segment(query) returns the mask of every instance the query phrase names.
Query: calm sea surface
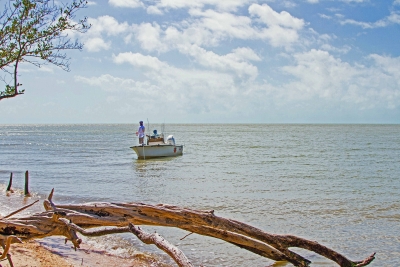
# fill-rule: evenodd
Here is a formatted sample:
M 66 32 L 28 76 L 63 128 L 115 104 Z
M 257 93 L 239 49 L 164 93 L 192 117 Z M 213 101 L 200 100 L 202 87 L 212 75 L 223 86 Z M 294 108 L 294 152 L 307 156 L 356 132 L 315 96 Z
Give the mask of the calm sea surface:
M 354 260 L 360 260 L 376 251 L 376 260 L 369 266 L 390 267 L 400 266 L 400 125 L 287 125 L 251 124 L 166 124 L 166 134 L 173 134 L 178 144 L 184 144 L 184 156 L 175 158 L 146 160 L 137 160 L 135 153 L 129 147 L 138 143 L 134 133 L 138 125 L 119 124 L 85 125 L 0 125 L 0 188 L 3 196 L 11 171 L 14 175 L 13 188 L 23 188 L 24 172 L 30 170 L 30 186 L 35 198 L 44 198 L 54 187 L 56 203 L 76 203 L 92 201 L 165 203 L 197 209 L 214 209 L 216 215 L 241 221 L 262 229 L 270 233 L 295 235 L 317 241 L 337 251 Z M 180 241 L 188 233 L 181 230 L 151 227 L 143 227 L 148 232 L 156 231 L 181 248 L 196 266 L 267 266 L 273 262 L 219 240 L 193 234 Z M 143 245 L 128 234 L 99 238 L 95 243 L 124 256 L 132 252 L 130 246 L 165 257 L 153 246 Z M 314 262 L 313 266 L 337 266 L 331 262 L 308 251 L 295 250 Z M 5 214 L 15 208 L 11 198 L 1 197 L 0 213 Z M 160 130 L 160 125 L 153 124 L 150 128 Z M 40 204 L 30 212 L 42 209 Z M 288 264 L 277 264 L 273 266 L 292 266 Z

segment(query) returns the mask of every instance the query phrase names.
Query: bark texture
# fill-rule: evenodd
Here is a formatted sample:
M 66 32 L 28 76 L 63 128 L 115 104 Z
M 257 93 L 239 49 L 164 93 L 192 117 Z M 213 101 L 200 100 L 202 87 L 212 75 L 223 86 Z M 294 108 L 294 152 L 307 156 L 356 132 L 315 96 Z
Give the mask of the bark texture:
M 71 240 L 75 248 L 79 248 L 81 241 L 77 233 L 87 236 L 97 236 L 116 233 L 131 232 L 144 242 L 155 244 L 170 255 L 179 266 L 192 266 L 190 262 L 181 251 L 159 236 L 146 234 L 136 225 L 150 225 L 180 228 L 189 232 L 220 239 L 264 257 L 277 261 L 287 261 L 296 266 L 304 267 L 310 265 L 311 261 L 292 251 L 288 248 L 295 247 L 309 250 L 319 254 L 335 262 L 341 267 L 359 267 L 366 266 L 374 260 L 375 253 L 360 261 L 353 261 L 341 254 L 317 242 L 292 235 L 278 235 L 269 233 L 262 230 L 241 222 L 216 216 L 213 210 L 206 211 L 189 209 L 165 204 L 153 205 L 141 203 L 88 203 L 77 205 L 57 205 L 52 202 L 53 190 L 44 202 L 45 211 L 25 217 L 8 217 L 0 218 L 0 239 L 10 236 L 14 236 L 24 240 L 35 239 L 57 235 L 65 236 L 66 240 Z

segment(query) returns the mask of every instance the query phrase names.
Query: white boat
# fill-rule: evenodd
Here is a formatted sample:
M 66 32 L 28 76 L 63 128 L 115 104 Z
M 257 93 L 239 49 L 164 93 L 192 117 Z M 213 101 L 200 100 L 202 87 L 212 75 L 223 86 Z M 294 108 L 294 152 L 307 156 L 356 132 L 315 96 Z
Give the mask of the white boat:
M 130 147 L 137 153 L 138 159 L 145 159 L 161 157 L 168 157 L 181 156 L 183 153 L 183 145 L 179 145 L 175 144 L 175 140 L 173 135 L 169 135 L 165 141 L 163 134 L 157 134 L 156 129 L 151 136 L 147 135 L 145 139 L 146 144 L 134 146 Z

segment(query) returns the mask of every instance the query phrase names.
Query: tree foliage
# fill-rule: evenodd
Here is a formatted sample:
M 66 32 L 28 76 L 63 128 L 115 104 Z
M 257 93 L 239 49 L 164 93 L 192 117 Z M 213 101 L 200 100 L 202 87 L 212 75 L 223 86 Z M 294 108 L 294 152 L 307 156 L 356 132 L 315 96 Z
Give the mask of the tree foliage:
M 87 6 L 87 0 L 75 0 L 71 3 L 65 4 L 61 6 L 57 6 L 53 0 L 10 0 L 5 5 L 3 10 L 0 14 L 0 67 L 3 72 L 1 79 L 5 84 L 5 89 L 0 92 L 0 100 L 6 98 L 14 97 L 26 91 L 20 88 L 21 84 L 18 81 L 18 68 L 21 63 L 30 63 L 37 67 L 50 63 L 61 68 L 66 71 L 69 71 L 69 59 L 64 51 L 69 50 L 81 50 L 84 45 L 76 40 L 72 41 L 67 33 L 76 32 L 85 33 L 90 27 L 86 17 L 77 21 L 73 20 L 77 11 Z

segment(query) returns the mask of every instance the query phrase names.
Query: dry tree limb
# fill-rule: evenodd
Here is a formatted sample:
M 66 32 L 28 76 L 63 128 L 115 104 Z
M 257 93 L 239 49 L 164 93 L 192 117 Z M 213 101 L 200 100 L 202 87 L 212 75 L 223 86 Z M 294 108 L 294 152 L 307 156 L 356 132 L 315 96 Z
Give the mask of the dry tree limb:
M 291 235 L 280 235 L 275 238 L 283 248 L 287 249 L 290 247 L 297 247 L 309 250 L 319 254 L 337 263 L 342 267 L 360 267 L 365 266 L 372 262 L 375 258 L 375 252 L 363 260 L 361 261 L 351 261 L 341 254 L 325 246 L 318 243 L 319 242 L 309 240 L 295 236 Z
M 59 221 L 65 224 L 65 231 L 64 236 L 66 236 L 65 243 L 69 240 L 73 243 L 75 251 L 76 251 L 77 248 L 80 248 L 80 243 L 81 245 L 82 241 L 78 236 L 76 232 L 72 226 L 71 228 L 71 224 L 67 219 L 63 218 L 58 218 L 58 222 Z
M 14 243 L 22 243 L 21 239 L 15 236 L 8 236 L 0 235 L 0 245 L 3 249 L 3 253 L 0 253 L 0 260 L 7 258 L 7 259 L 9 263 L 10 267 L 14 267 L 10 253 L 8 253 L 10 249 L 11 244 Z
M 369 265 L 375 258 L 375 254 L 377 253 L 374 253 L 367 258 L 362 261 L 354 262 L 356 263 L 355 267 L 363 267 Z
M 11 217 L 16 214 L 32 206 L 38 202 L 40 201 L 38 200 L 36 200 L 36 201 L 21 208 L 16 211 L 13 212 L 3 217 L 3 219 L 5 219 Z
M 143 242 L 146 244 L 153 244 L 157 246 L 157 247 L 165 252 L 177 263 L 179 267 L 193 267 L 192 263 L 189 261 L 182 251 L 170 243 L 157 233 L 151 234 L 148 233 L 130 223 L 129 226 L 130 231 L 135 235 Z
M 130 231 L 129 227 L 106 227 L 96 228 L 88 230 L 82 228 L 71 222 L 69 222 L 69 227 L 77 232 L 81 233 L 82 235 L 90 237 L 101 236 L 111 234 L 122 233 L 126 233 L 130 232 Z
M 43 204 L 46 211 L 52 210 L 53 211 L 57 211 L 57 209 L 55 205 L 52 201 L 52 199 L 54 192 L 54 188 L 53 188 L 50 193 L 47 200 L 44 201 Z
M 22 243 L 21 239 L 13 235 L 10 236 L 0 235 L 0 244 L 3 249 L 3 251 L 0 256 L 0 260 L 4 259 L 7 257 L 11 244 L 16 243 Z
M 22 238 L 29 239 L 57 235 L 61 235 L 73 241 L 75 247 L 79 247 L 79 239 L 76 235 L 76 231 L 84 235 L 100 235 L 127 231 L 129 223 L 136 225 L 153 225 L 179 228 L 191 232 L 220 239 L 265 257 L 278 261 L 285 260 L 296 266 L 304 267 L 309 266 L 311 262 L 288 248 L 297 247 L 310 250 L 323 256 L 335 262 L 341 267 L 360 267 L 368 265 L 374 258 L 374 254 L 361 261 L 352 261 L 333 250 L 313 241 L 290 235 L 275 235 L 241 222 L 216 216 L 213 211 L 202 211 L 161 204 L 157 205 L 151 205 L 140 203 L 89 203 L 78 205 L 55 205 L 52 201 L 53 189 L 48 199 L 43 202 L 47 211 L 22 218 L 17 218 L 10 220 L 0 219 L 0 234 L 17 235 Z M 111 228 L 103 229 L 109 225 Z
M 57 209 L 73 210 L 82 214 L 93 215 L 92 219 L 99 218 L 99 222 L 92 221 L 91 223 L 101 224 L 114 223 L 117 221 L 121 226 L 129 222 L 138 225 L 152 225 L 174 227 L 180 228 L 188 231 L 221 239 L 247 249 L 259 255 L 275 260 L 286 260 L 297 266 L 308 266 L 310 261 L 295 253 L 288 250 L 285 254 L 274 248 L 267 242 L 260 242 L 248 235 L 240 233 L 239 228 L 231 223 L 234 221 L 215 216 L 213 211 L 203 211 L 184 209 L 174 206 L 162 204 L 158 205 L 149 205 L 141 203 L 89 203 L 80 205 L 57 205 Z M 244 228 L 251 226 L 243 224 Z M 204 225 L 206 228 L 199 227 Z
M 247 238 L 258 240 L 267 244 L 285 255 L 286 260 L 297 266 L 309 266 L 310 261 L 295 253 L 289 250 L 290 247 L 297 247 L 309 250 L 319 254 L 335 262 L 340 266 L 345 267 L 352 267 L 357 265 L 359 261 L 352 261 L 335 251 L 317 243 L 306 239 L 294 236 L 271 234 L 241 222 L 220 217 L 214 215 L 213 211 L 202 211 L 187 209 L 169 205 L 162 204 L 158 205 L 151 205 L 140 203 L 89 203 L 80 205 L 57 205 L 58 208 L 72 210 L 89 215 L 96 215 L 104 224 L 108 221 L 116 221 L 118 218 L 121 225 L 128 222 L 138 225 L 153 225 L 173 227 L 179 228 L 203 235 L 193 226 L 206 226 L 212 229 L 216 229 L 238 234 Z M 225 240 L 224 238 L 219 237 L 209 234 L 211 236 Z M 236 242 L 227 241 L 233 243 L 238 243 Z M 367 259 L 371 258 L 370 255 Z
M 191 233 L 186 234 L 184 237 L 180 238 L 180 240 L 183 240 L 187 237 L 193 234 L 193 232 L 189 232 Z
M 201 235 L 208 236 L 220 239 L 230 243 L 239 247 L 250 251 L 261 256 L 277 261 L 290 261 L 291 259 L 281 252 L 273 247 L 265 243 L 255 239 L 239 234 L 230 231 L 218 229 L 206 226 L 194 226 L 196 225 L 188 227 L 181 227 L 181 229 L 191 231 Z M 309 262 L 305 258 L 304 261 Z

